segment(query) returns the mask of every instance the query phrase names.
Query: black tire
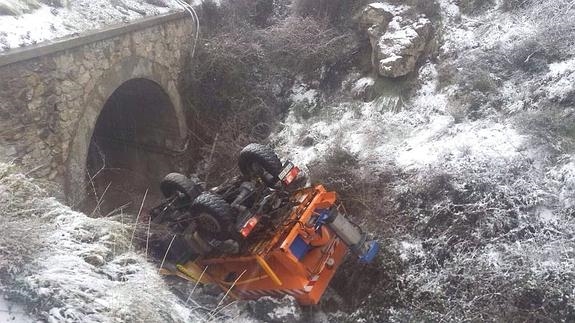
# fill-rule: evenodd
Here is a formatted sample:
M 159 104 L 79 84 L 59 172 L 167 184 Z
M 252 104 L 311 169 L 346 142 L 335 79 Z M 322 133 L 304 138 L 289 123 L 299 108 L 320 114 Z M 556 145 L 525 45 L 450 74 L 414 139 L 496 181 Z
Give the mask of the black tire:
M 261 175 L 261 168 L 276 178 L 282 170 L 282 165 L 280 160 L 274 151 L 270 147 L 255 143 L 253 143 L 246 146 L 240 153 L 238 161 L 238 165 L 241 172 L 245 177 L 251 178 Z
M 173 197 L 176 194 L 181 193 L 190 201 L 194 200 L 197 196 L 201 194 L 201 186 L 186 176 L 182 174 L 178 173 L 170 173 L 160 182 L 160 189 L 164 196 L 167 198 Z
M 230 205 L 221 197 L 209 192 L 204 192 L 195 199 L 191 205 L 190 210 L 200 232 L 210 235 L 219 240 L 225 240 L 232 236 L 231 230 L 233 222 L 232 209 Z

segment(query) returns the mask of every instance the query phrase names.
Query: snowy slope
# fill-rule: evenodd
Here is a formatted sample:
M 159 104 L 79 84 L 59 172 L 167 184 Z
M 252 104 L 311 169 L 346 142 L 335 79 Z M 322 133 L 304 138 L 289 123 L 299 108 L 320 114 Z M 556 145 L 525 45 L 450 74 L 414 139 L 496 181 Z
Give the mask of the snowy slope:
M 372 321 L 432 321 L 493 320 L 498 321 L 542 319 L 572 320 L 575 307 L 575 296 L 573 194 L 573 122 L 575 85 L 573 52 L 569 47 L 575 37 L 570 21 L 575 7 L 568 1 L 544 3 L 524 1 L 527 5 L 511 10 L 502 10 L 505 1 L 496 1 L 485 9 L 464 13 L 458 1 L 440 0 L 441 42 L 437 59 L 424 62 L 416 74 L 416 90 L 409 96 L 382 90 L 374 100 L 366 102 L 351 99 L 351 93 L 372 84 L 373 76 L 351 73 L 341 90 L 348 98 L 334 102 L 301 82 L 292 87 L 292 108 L 282 130 L 271 139 L 280 152 L 318 174 L 316 180 L 327 181 L 342 191 L 342 199 L 354 208 L 356 219 L 382 240 L 385 258 L 368 276 L 352 278 L 353 268 L 339 278 L 340 294 L 346 296 L 354 319 Z M 310 112 L 311 118 L 301 118 L 302 103 Z M 549 17 L 561 25 L 547 25 Z
M 50 322 L 128 322 L 141 320 L 152 322 L 181 322 L 200 321 L 205 318 L 196 312 L 193 299 L 186 304 L 169 290 L 158 273 L 157 266 L 147 261 L 145 255 L 132 251 L 130 240 L 132 226 L 106 219 L 94 219 L 73 211 L 49 197 L 29 179 L 21 175 L 13 174 L 10 166 L 2 164 L 0 168 L 0 227 L 3 233 L 0 239 L 0 273 L 1 277 L 0 294 L 16 305 L 19 313 L 24 309 L 30 316 Z

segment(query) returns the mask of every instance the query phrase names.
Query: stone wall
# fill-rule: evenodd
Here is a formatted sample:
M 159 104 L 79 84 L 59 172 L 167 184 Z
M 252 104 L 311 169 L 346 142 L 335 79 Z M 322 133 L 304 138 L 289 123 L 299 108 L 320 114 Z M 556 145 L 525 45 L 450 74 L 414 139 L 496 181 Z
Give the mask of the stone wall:
M 26 49 L 12 53 L 11 62 L 0 67 L 0 162 L 15 162 L 36 177 L 54 182 L 57 189 L 71 194 L 84 184 L 86 160 L 88 148 L 96 121 L 108 97 L 123 83 L 133 78 L 144 78 L 156 82 L 168 95 L 173 105 L 178 122 L 177 127 L 183 140 L 187 132 L 186 123 L 179 92 L 183 68 L 189 58 L 191 45 L 192 23 L 180 14 L 171 18 L 158 20 L 158 24 L 147 22 L 139 29 L 133 26 L 113 28 L 95 33 L 97 41 L 76 45 L 78 40 Z M 43 52 L 46 46 L 57 46 L 53 53 L 20 61 L 16 55 L 29 56 L 31 51 Z M 0 65 L 7 60 L 0 57 Z

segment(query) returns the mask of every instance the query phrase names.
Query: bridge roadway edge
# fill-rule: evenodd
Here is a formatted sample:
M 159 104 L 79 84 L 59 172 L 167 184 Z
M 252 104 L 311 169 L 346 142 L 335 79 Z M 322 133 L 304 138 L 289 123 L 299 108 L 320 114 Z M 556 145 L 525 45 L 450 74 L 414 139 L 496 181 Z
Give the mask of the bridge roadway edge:
M 109 39 L 143 29 L 166 23 L 186 17 L 186 12 L 175 12 L 144 18 L 128 24 L 119 24 L 111 25 L 101 29 L 86 32 L 52 41 L 47 41 L 34 45 L 16 49 L 10 50 L 0 54 L 0 67 L 48 55 L 100 41 Z

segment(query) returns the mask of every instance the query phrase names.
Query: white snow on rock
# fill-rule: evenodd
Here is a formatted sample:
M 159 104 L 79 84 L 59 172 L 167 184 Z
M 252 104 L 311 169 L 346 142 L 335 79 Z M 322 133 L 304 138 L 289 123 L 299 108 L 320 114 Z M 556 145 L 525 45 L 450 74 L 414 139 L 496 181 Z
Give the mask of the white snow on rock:
M 364 89 L 371 86 L 373 86 L 375 83 L 375 79 L 372 77 L 362 77 L 356 81 L 352 89 L 352 92 L 357 92 L 366 90 Z
M 395 6 L 384 3 L 372 3 L 365 7 L 360 18 L 361 24 L 365 26 L 369 26 L 367 30 L 372 48 L 372 65 L 378 72 L 382 76 L 394 78 L 406 75 L 414 71 L 418 59 L 423 53 L 431 38 L 431 23 L 427 18 L 421 17 L 412 18 L 403 14 L 410 11 L 403 6 Z
M 155 6 L 144 1 L 128 0 L 117 1 L 103 0 L 70 0 L 66 7 L 55 7 L 42 4 L 36 9 L 32 9 L 18 15 L 0 15 L 0 52 L 13 48 L 22 47 L 77 34 L 111 25 L 127 23 L 140 18 L 182 10 L 176 0 L 160 0 L 166 6 Z M 22 3 L 27 1 L 18 1 Z

